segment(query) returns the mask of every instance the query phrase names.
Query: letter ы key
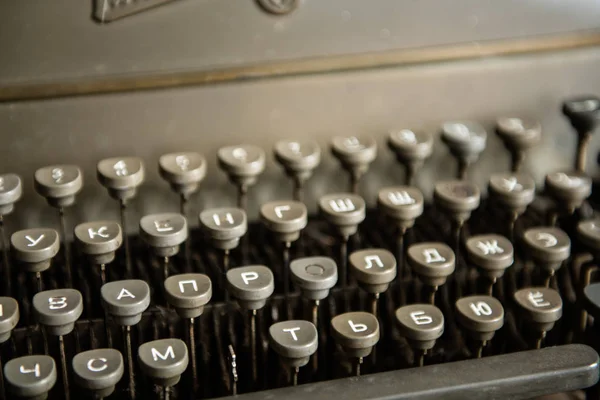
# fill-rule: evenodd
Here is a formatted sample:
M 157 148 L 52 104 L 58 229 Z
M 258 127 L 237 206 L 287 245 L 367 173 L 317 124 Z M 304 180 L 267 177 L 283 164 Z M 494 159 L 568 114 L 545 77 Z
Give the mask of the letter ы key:
M 41 195 L 46 198 L 47 202 L 53 207 L 60 208 L 71 206 L 75 201 L 75 195 L 80 192 L 83 186 L 83 177 L 81 169 L 74 165 L 57 165 L 40 168 L 34 173 L 34 186 L 36 191 Z
M 360 287 L 367 292 L 373 294 L 372 307 L 372 314 L 377 316 L 377 304 L 380 294 L 386 291 L 396 276 L 396 260 L 392 253 L 384 249 L 367 249 L 354 252 L 350 254 L 349 261 L 351 268 L 351 273 L 356 279 Z
M 455 269 L 455 255 L 451 248 L 443 243 L 435 242 L 428 242 L 411 245 L 408 249 L 407 256 L 408 263 L 412 269 L 423 283 L 431 288 L 430 303 L 433 304 L 435 299 L 435 294 L 439 286 L 445 284 L 447 277 L 451 275 Z
M 274 156 L 277 162 L 282 165 L 286 173 L 294 182 L 294 200 L 298 201 L 302 201 L 302 189 L 305 183 L 312 175 L 314 170 L 319 165 L 321 158 L 321 151 L 319 146 L 316 142 L 308 140 L 297 141 L 283 140 L 277 142 L 274 147 Z
M 16 300 L 10 297 L 0 297 L 0 344 L 4 343 L 10 338 L 12 330 L 15 328 L 19 321 L 20 316 L 18 304 Z
M 586 160 L 587 147 L 592 134 L 600 121 L 600 99 L 594 96 L 582 96 L 580 97 L 570 98 L 563 102 L 562 110 L 563 114 L 567 117 L 578 135 L 577 155 L 575 165 L 576 170 L 584 173 Z
M 50 390 L 54 387 L 57 379 L 57 372 L 55 362 L 50 356 L 44 355 L 30 355 L 22 357 L 15 358 L 6 363 L 4 370 L 4 375 L 7 387 L 9 393 L 20 398 L 40 400 L 46 399 Z
M 379 324 L 377 318 L 373 314 L 364 312 L 351 312 L 338 315 L 331 320 L 332 334 L 334 338 L 348 357 L 356 358 L 355 371 L 356 376 L 360 375 L 360 364 L 362 364 L 363 358 L 371 354 L 373 348 L 379 340 L 380 335 Z
M 433 151 L 433 138 L 430 133 L 422 131 L 415 131 L 408 129 L 390 131 L 387 142 L 388 148 L 395 153 L 397 161 L 404 165 L 406 172 L 405 184 L 411 185 L 418 170 L 424 163 L 426 159 L 430 157 Z
M 214 247 L 221 250 L 228 251 L 237 247 L 242 236 L 246 234 L 247 230 L 247 218 L 244 210 L 237 208 L 216 208 L 202 211 L 199 216 L 200 227 L 206 237 Z
M 440 338 L 444 331 L 444 317 L 441 311 L 437 307 L 427 304 L 414 304 L 401 307 L 396 310 L 395 315 L 400 334 L 401 336 L 405 337 L 408 343 L 415 352 L 414 363 L 423 366 L 424 356 L 428 350 L 432 349 L 435 345 L 436 340 Z
M 159 175 L 168 182 L 174 192 L 179 194 L 183 199 L 187 199 L 191 194 L 197 191 L 200 184 L 206 175 L 207 165 L 205 158 L 197 152 L 182 152 L 180 153 L 173 153 L 162 155 L 159 159 Z
M 72 361 L 72 367 L 74 374 L 75 383 L 80 387 L 84 389 L 95 398 L 102 398 L 107 397 L 113 393 L 116 386 L 122 378 L 124 371 L 124 362 L 122 354 L 117 350 L 109 348 L 101 348 L 82 352 L 75 355 Z
M 175 385 L 179 382 L 181 375 L 186 369 L 189 362 L 187 345 L 180 339 L 161 339 L 142 344 L 138 350 L 138 359 L 140 367 L 143 373 L 154 381 L 155 384 L 164 388 L 165 395 L 168 393 L 168 388 Z
M 442 124 L 441 139 L 447 145 L 452 155 L 457 158 L 459 167 L 458 170 L 457 179 L 465 180 L 468 166 L 476 162 L 486 146 L 487 133 L 481 125 L 475 122 L 469 121 L 463 121 L 459 122 L 450 122 Z
M 502 236 L 493 234 L 482 235 L 474 236 L 467 240 L 466 247 L 469 260 L 476 266 L 481 275 L 486 277 L 490 281 L 488 293 L 491 296 L 493 286 L 497 279 L 503 276 L 506 269 L 512 265 L 514 261 L 514 250 L 512 244 L 509 240 Z
M 551 330 L 556 322 L 562 317 L 562 300 L 559 293 L 553 289 L 545 287 L 531 287 L 522 289 L 514 293 L 514 298 L 520 310 L 528 325 L 532 327 L 538 335 L 536 343 L 536 348 L 540 348 L 547 331 Z
M 259 146 L 248 145 L 233 146 L 223 147 L 218 150 L 217 157 L 219 167 L 227 174 L 229 179 L 238 189 L 238 207 L 245 210 L 246 206 L 246 195 L 249 187 L 256 184 L 259 175 L 264 171 L 266 158 L 265 153 Z
M 496 331 L 500 329 L 504 323 L 504 309 L 501 303 L 493 297 L 489 296 L 476 295 L 462 298 L 456 301 L 455 306 L 459 323 L 466 331 L 469 336 L 479 342 L 476 348 L 476 357 L 480 359 L 483 349 L 488 341 L 492 339 Z
M 293 378 L 293 384 L 297 385 L 298 374 L 300 367 L 304 366 L 309 362 L 309 358 L 315 353 L 318 347 L 318 335 L 316 327 L 310 322 L 302 320 L 290 320 L 273 324 L 269 329 L 269 342 L 272 349 L 280 356 L 282 363 L 289 367 L 294 369 Z
M 22 195 L 22 182 L 20 176 L 10 173 L 8 174 L 0 174 L 0 222 L 3 216 L 10 214 L 14 208 L 14 204 L 19 201 Z
M 562 265 L 562 264 L 570 255 L 571 244 L 568 236 L 565 232 L 558 228 L 552 227 L 539 227 L 527 229 L 523 236 L 525 244 L 528 250 L 528 254 L 536 265 L 544 269 L 547 273 L 547 278 L 544 286 L 549 286 L 551 278 Z
M 86 255 L 93 265 L 100 265 L 102 280 L 102 284 L 106 283 L 105 270 L 105 265 L 111 262 L 115 259 L 115 253 L 120 247 L 123 241 L 123 235 L 121 227 L 117 222 L 111 221 L 96 221 L 92 222 L 88 222 L 77 225 L 74 230 L 74 235 L 78 242 L 82 253 Z
M 591 195 L 592 189 L 592 179 L 581 172 L 560 171 L 552 173 L 546 175 L 545 180 L 545 188 L 547 192 L 554 200 L 558 208 L 565 210 L 569 213 L 573 213 L 576 209 L 580 208 L 585 200 Z
M 354 193 L 358 193 L 358 183 L 360 179 L 368 170 L 369 166 L 375 159 L 377 155 L 377 142 L 371 137 L 358 138 L 353 136 L 348 137 L 336 136 L 331 141 L 331 151 L 334 157 L 338 159 L 342 166 L 350 174 L 350 192 Z
M 501 117 L 496 120 L 496 124 L 495 131 L 511 154 L 512 161 L 511 172 L 519 172 L 525 158 L 525 152 L 532 147 L 539 143 L 541 139 L 542 129 L 541 125 L 538 121 L 528 118 L 506 117 Z
M 145 170 L 143 162 L 139 157 L 123 157 L 121 158 L 110 158 L 102 160 L 97 164 L 97 177 L 99 181 L 108 191 L 110 196 L 124 204 L 126 201 L 135 197 L 137 189 L 143 182 L 145 178 Z

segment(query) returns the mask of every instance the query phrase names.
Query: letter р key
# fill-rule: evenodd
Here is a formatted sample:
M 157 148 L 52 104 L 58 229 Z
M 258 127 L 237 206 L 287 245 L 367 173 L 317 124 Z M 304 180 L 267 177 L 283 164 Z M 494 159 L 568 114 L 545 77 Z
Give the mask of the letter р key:
M 230 269 L 226 274 L 228 286 L 228 290 L 242 308 L 249 310 L 256 310 L 261 308 L 265 305 L 266 301 L 272 294 L 274 290 L 274 278 L 270 269 L 265 266 L 259 265 L 247 266 Z
M 31 355 L 12 359 L 4 366 L 4 375 L 7 385 L 8 392 L 17 397 L 35 400 L 42 400 L 47 398 L 49 392 L 55 385 L 57 378 L 56 364 L 50 356 L 44 355 Z
M 91 393 L 96 398 L 102 398 L 107 397 L 113 393 L 116 386 L 122 378 L 124 371 L 124 362 L 122 354 L 117 349 L 107 348 L 101 348 L 82 352 L 75 355 L 72 361 L 72 366 L 74 374 L 74 379 L 77 385 Z

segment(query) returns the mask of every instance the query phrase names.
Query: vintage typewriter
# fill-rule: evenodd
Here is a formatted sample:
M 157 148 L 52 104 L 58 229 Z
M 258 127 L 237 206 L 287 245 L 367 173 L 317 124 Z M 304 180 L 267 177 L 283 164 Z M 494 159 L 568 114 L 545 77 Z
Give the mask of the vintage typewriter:
M 22 0 L 1 3 L 0 46 L 0 235 L 0 398 L 210 399 L 230 396 L 241 399 L 450 399 L 597 398 L 600 298 L 598 267 L 600 232 L 596 127 L 600 120 L 600 35 L 596 30 L 600 6 L 593 1 L 551 2 L 521 1 L 399 2 L 259 0 L 132 0 L 39 2 Z

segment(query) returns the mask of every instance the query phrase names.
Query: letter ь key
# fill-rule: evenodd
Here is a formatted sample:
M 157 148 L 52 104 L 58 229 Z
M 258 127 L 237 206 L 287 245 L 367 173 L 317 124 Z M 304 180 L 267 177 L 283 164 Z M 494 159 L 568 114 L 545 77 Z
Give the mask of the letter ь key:
M 351 312 L 337 315 L 331 320 L 332 334 L 337 343 L 341 346 L 347 356 L 356 359 L 355 368 L 356 377 L 360 375 L 360 364 L 362 364 L 363 358 L 371 354 L 374 346 L 378 343 L 380 335 L 379 324 L 377 319 L 373 314 L 364 312 Z

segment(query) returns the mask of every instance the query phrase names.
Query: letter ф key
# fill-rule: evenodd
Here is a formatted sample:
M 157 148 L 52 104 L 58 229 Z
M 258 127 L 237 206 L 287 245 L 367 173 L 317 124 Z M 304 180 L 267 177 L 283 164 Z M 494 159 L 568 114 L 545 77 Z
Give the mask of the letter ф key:
M 70 394 L 67 365 L 64 342 L 64 335 L 71 333 L 77 320 L 81 315 L 83 311 L 83 300 L 80 292 L 73 289 L 56 289 L 37 293 L 33 298 L 33 308 L 34 314 L 38 322 L 45 328 L 46 332 L 52 335 L 58 336 L 62 371 L 62 375 L 64 390 L 64 398 L 68 400 L 70 398 Z
M 350 312 L 336 316 L 331 320 L 332 334 L 334 338 L 348 357 L 355 358 L 355 375 L 360 377 L 360 366 L 363 362 L 363 358 L 369 355 L 379 340 L 380 334 L 378 319 L 372 314 L 364 312 Z
M 163 388 L 163 400 L 169 400 L 169 388 L 175 385 L 179 382 L 181 375 L 187 368 L 189 360 L 188 355 L 188 350 L 186 345 L 181 339 L 161 339 L 142 344 L 138 350 L 138 360 L 142 372 L 153 380 L 155 384 Z
M 33 400 L 44 400 L 48 398 L 48 393 L 54 386 L 56 382 L 57 376 L 56 366 L 54 361 L 50 356 L 44 355 L 32 355 L 12 359 L 4 366 L 4 375 L 6 380 L 8 392 L 13 395 L 22 398 Z
M 99 399 L 110 396 L 114 391 L 116 386 L 121 379 L 124 372 L 124 362 L 121 353 L 117 350 L 110 348 L 102 348 L 79 353 L 72 359 L 72 365 L 75 383 L 83 389 L 94 398 Z
M 310 357 L 315 353 L 318 347 L 318 335 L 316 327 L 310 322 L 302 320 L 290 320 L 273 324 L 269 329 L 269 342 L 271 347 L 280 357 L 283 364 L 293 369 L 293 384 L 295 387 L 298 383 L 299 368 L 306 365 L 309 361 Z
M 252 364 L 252 372 L 253 382 L 257 381 L 256 330 L 256 318 L 257 310 L 261 309 L 266 304 L 266 300 L 273 294 L 274 288 L 274 277 L 270 269 L 265 266 L 258 265 L 235 268 L 227 271 L 226 275 L 229 293 L 236 300 L 240 307 L 250 311 L 250 319 L 249 330 Z

